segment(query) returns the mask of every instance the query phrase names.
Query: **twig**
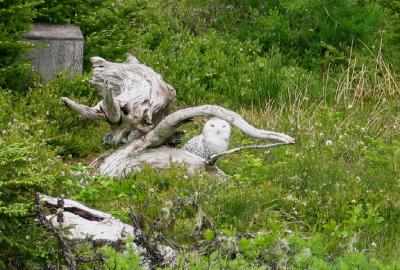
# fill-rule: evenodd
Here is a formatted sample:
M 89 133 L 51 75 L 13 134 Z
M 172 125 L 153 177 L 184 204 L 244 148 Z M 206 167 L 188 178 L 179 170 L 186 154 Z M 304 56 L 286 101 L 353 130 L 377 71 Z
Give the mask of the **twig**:
M 270 148 L 272 148 L 284 145 L 289 145 L 292 143 L 276 143 L 272 144 L 267 144 L 255 145 L 243 146 L 231 149 L 218 154 L 216 154 L 210 157 L 206 162 L 207 165 L 214 165 L 218 159 L 219 159 L 224 156 L 235 153 L 241 151 L 251 149 Z
M 77 270 L 77 262 L 76 258 L 73 253 L 71 248 L 64 237 L 62 232 L 63 228 L 62 224 L 63 220 L 63 211 L 64 201 L 62 197 L 58 199 L 57 204 L 58 207 L 57 212 L 57 217 L 58 227 L 56 228 L 52 225 L 50 221 L 46 219 L 45 212 L 40 201 L 40 193 L 36 193 L 35 200 L 35 205 L 38 218 L 40 224 L 45 228 L 51 232 L 58 241 L 59 247 L 60 252 L 64 255 L 64 259 L 71 270 Z
M 133 209 L 130 207 L 129 215 L 130 219 L 131 217 L 132 225 L 135 229 L 135 237 L 134 241 L 138 246 L 142 246 L 143 247 L 147 250 L 146 254 L 147 260 L 148 258 L 151 263 L 151 267 L 153 267 L 160 266 L 163 262 L 163 257 L 158 250 L 147 238 L 144 234 L 136 216 L 134 213 Z

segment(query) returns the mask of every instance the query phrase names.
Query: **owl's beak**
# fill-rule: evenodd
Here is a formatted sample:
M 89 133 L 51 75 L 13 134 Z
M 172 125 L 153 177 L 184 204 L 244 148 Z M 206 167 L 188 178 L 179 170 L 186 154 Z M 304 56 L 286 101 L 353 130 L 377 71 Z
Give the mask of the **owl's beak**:
M 267 139 L 277 140 L 282 142 L 285 143 L 289 144 L 293 144 L 295 143 L 295 139 L 290 136 L 283 133 L 275 132 L 268 131 L 266 135 Z

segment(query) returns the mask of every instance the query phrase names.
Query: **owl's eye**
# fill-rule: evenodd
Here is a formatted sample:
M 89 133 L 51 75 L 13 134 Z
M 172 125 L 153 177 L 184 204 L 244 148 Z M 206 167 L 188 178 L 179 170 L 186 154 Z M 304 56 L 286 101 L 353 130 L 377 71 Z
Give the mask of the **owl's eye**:
M 225 128 L 227 126 L 224 125 L 221 127 Z
M 215 127 L 215 125 L 213 124 L 211 124 L 211 127 Z

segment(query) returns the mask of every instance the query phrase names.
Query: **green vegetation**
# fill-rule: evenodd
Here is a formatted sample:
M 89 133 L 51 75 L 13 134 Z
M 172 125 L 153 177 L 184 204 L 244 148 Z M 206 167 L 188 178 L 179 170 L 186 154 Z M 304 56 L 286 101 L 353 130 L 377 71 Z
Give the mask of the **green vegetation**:
M 177 268 L 199 269 L 295 269 L 400 269 L 400 135 L 400 104 L 398 43 L 399 1 L 316 1 L 304 0 L 266 1 L 250 0 L 180 1 L 134 0 L 113 1 L 7 0 L 0 2 L 0 60 L 0 269 L 31 269 L 64 264 L 55 239 L 35 222 L 34 196 L 37 191 L 56 196 L 63 194 L 129 222 L 129 206 L 133 208 L 146 232 L 150 234 L 157 220 L 161 220 L 157 229 L 182 250 Z M 229 176 L 226 183 L 205 175 L 188 176 L 181 167 L 158 172 L 148 168 L 122 181 L 78 174 L 95 157 L 106 150 L 101 138 L 109 127 L 101 123 L 82 119 L 58 104 L 60 96 L 68 96 L 87 104 L 94 104 L 98 98 L 94 89 L 89 86 L 90 71 L 89 56 L 98 55 L 114 61 L 123 60 L 127 51 L 160 73 L 177 89 L 177 107 L 209 103 L 225 106 L 237 111 L 257 127 L 285 132 L 296 138 L 298 144 L 267 151 L 257 150 L 244 152 L 220 161 L 219 165 Z M 42 86 L 23 55 L 30 46 L 19 39 L 33 20 L 80 24 L 85 36 L 85 74 L 72 80 L 62 74 L 47 86 Z M 134 269 L 138 264 L 138 254 L 120 253 L 109 247 L 100 250 L 106 257 L 103 269 Z M 228 240 L 215 244 L 215 238 L 261 232 L 256 238 L 239 240 L 239 256 L 232 257 L 232 245 Z M 201 210 L 188 206 L 178 211 L 174 224 L 166 225 L 174 205 L 194 197 Z M 202 256 L 183 256 L 193 246 L 204 248 L 214 246 L 212 252 Z M 243 145 L 254 141 L 235 130 L 231 145 Z M 202 122 L 189 125 L 187 138 L 199 132 Z M 91 262 L 79 264 L 82 269 L 93 269 Z

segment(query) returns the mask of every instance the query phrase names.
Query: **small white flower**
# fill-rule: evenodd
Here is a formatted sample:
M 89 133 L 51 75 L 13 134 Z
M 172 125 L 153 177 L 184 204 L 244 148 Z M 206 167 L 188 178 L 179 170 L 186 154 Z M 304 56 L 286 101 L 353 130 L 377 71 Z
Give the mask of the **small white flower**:
M 372 242 L 371 245 L 373 247 L 377 247 L 377 244 L 374 242 Z
M 328 140 L 325 142 L 326 146 L 330 146 L 334 143 L 330 140 Z
M 149 192 L 154 192 L 154 189 L 153 188 L 149 188 Z
M 163 207 L 161 210 L 165 216 L 169 216 L 170 214 L 170 209 L 167 207 Z

